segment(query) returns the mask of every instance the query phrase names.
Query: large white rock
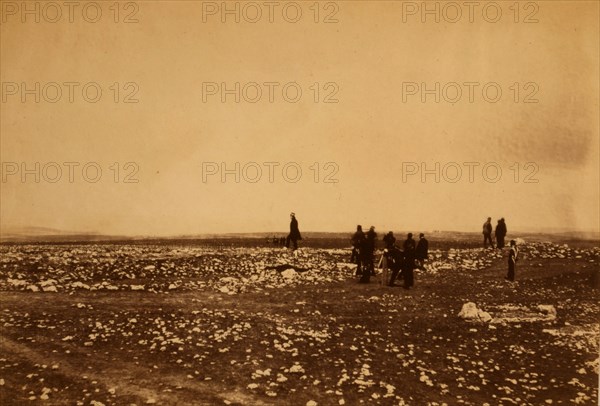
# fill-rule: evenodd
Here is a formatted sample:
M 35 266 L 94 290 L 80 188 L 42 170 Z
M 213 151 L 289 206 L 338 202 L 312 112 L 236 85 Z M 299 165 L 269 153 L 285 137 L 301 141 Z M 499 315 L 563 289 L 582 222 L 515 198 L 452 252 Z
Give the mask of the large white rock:
M 468 302 L 463 304 L 462 308 L 458 315 L 461 318 L 468 321 L 475 321 L 488 322 L 492 320 L 492 316 L 489 313 L 477 308 L 476 304 L 472 302 Z
M 468 320 L 478 319 L 478 310 L 476 304 L 472 302 L 468 302 L 464 304 L 463 305 L 460 312 L 459 311 L 458 317 L 462 318 L 463 319 L 470 319 Z

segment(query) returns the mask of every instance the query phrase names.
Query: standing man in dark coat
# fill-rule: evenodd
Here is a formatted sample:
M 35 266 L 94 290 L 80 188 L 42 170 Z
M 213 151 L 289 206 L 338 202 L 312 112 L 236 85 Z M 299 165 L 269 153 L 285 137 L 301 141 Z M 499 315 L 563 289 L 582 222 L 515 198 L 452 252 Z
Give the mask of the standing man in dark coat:
M 489 242 L 491 246 L 491 248 L 494 248 L 492 237 L 491 238 L 492 232 L 491 217 L 488 217 L 487 221 L 483 224 L 483 230 L 482 232 L 484 236 L 484 248 L 487 248 L 487 244 L 489 240 Z
M 415 256 L 416 246 L 414 239 L 412 237 L 412 233 L 408 233 L 407 238 L 403 244 L 404 254 L 404 267 L 402 272 L 404 277 L 404 288 L 408 289 L 414 285 L 414 277 L 413 272 L 415 260 Z
M 424 263 L 425 261 L 428 257 L 428 241 L 425 237 L 423 233 L 420 233 L 419 240 L 416 247 L 416 258 L 418 262 L 418 268 L 422 270 L 424 270 Z
M 357 225 L 357 229 L 352 238 L 352 246 L 353 246 L 351 258 L 351 262 L 357 264 L 356 276 L 362 275 L 361 266 L 361 249 L 363 249 L 366 238 L 361 225 Z
M 362 276 L 360 280 L 361 283 L 368 283 L 370 280 L 370 276 L 375 274 L 373 259 L 374 252 L 376 247 L 377 234 L 375 231 L 375 227 L 372 225 L 366 235 L 366 239 L 364 243 L 364 249 L 361 250 L 363 254 L 361 254 L 364 267 L 362 271 Z
M 302 239 L 299 229 L 297 220 L 295 217 L 295 213 L 292 212 L 290 215 L 291 219 L 290 226 L 290 232 L 286 240 L 286 248 L 289 248 L 290 243 L 290 239 L 292 241 L 293 245 L 293 250 L 297 250 L 297 241 Z
M 501 218 L 498 222 L 498 223 L 495 230 L 495 234 L 497 246 L 498 249 L 502 249 L 505 245 L 504 240 L 507 233 L 507 229 L 506 224 L 504 218 Z

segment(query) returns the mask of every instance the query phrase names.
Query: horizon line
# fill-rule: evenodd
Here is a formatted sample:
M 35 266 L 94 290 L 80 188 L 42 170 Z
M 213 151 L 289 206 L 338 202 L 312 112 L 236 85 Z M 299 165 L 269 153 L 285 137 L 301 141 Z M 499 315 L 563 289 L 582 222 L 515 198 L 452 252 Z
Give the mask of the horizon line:
M 17 240 L 21 241 L 34 240 L 38 240 L 43 238 L 62 239 L 81 237 L 116 240 L 120 239 L 131 240 L 156 239 L 192 239 L 223 238 L 241 236 L 254 236 L 254 238 L 270 238 L 276 236 L 282 236 L 288 234 L 288 231 L 265 231 L 243 232 L 212 232 L 192 234 L 117 234 L 84 231 L 80 232 L 61 232 L 55 229 L 56 233 L 44 233 L 0 232 L 0 240 L 6 241 Z M 550 235 L 573 234 L 582 233 L 588 240 L 592 234 L 591 239 L 600 239 L 600 230 L 555 229 L 550 228 L 546 229 L 520 230 L 511 231 L 511 234 L 546 234 Z M 481 231 L 445 230 L 426 230 L 422 231 L 426 236 L 428 233 L 433 235 L 444 233 L 468 234 L 479 235 Z M 301 233 L 305 235 L 318 234 L 344 234 L 351 235 L 355 232 L 352 230 L 346 230 L 344 231 L 304 231 Z M 411 232 L 410 230 L 387 230 L 399 235 L 405 234 Z

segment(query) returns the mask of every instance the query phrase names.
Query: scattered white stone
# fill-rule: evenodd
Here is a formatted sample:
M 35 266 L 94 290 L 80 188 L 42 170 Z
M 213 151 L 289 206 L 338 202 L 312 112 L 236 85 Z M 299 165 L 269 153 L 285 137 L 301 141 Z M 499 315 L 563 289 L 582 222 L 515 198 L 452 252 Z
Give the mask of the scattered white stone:
M 16 279 L 10 279 L 10 278 L 6 281 L 13 286 L 18 287 L 27 285 L 27 282 L 25 281 L 20 280 Z
M 281 276 L 286 279 L 294 279 L 297 275 L 295 270 L 290 268 L 281 272 Z

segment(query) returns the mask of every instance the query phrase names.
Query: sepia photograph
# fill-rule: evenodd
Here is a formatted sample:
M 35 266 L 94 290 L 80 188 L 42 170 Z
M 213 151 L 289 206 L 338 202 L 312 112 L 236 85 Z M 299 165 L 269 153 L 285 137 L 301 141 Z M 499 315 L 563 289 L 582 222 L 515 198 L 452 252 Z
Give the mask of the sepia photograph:
M 155 405 L 320 406 L 599 405 L 600 379 L 600 0 L 250 0 L 0 0 L 0 405 L 130 406 Z

